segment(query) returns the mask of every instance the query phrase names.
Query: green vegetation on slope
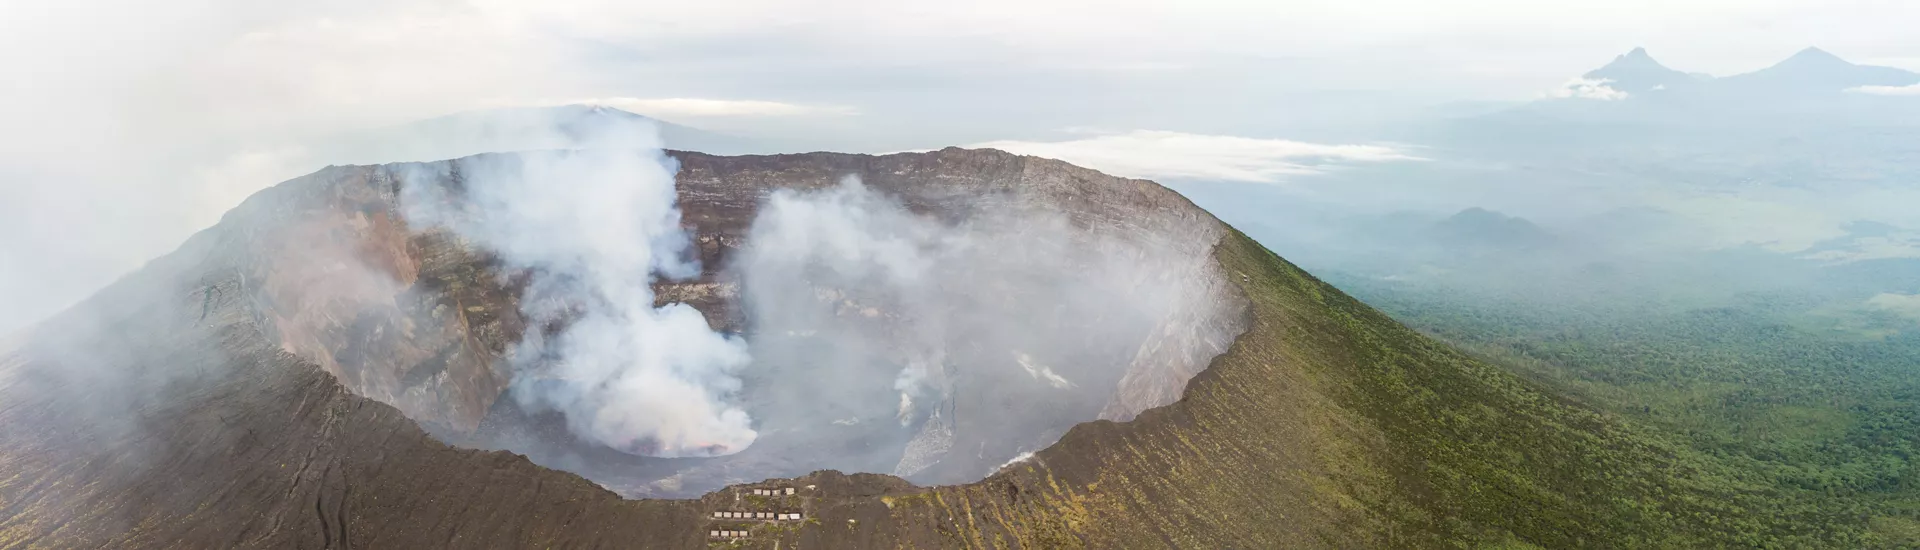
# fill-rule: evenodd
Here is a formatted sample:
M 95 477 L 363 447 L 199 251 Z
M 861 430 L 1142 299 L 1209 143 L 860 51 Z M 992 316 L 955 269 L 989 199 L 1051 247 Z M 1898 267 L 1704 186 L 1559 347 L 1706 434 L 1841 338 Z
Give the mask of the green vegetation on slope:
M 1845 547 L 1920 547 L 1920 375 L 1920 329 L 1912 321 L 1883 315 L 1827 316 L 1801 298 L 1749 294 L 1730 307 L 1666 310 L 1650 308 L 1608 310 L 1557 308 L 1536 302 L 1505 301 L 1496 297 L 1405 288 L 1356 280 L 1345 286 L 1414 326 L 1605 409 L 1636 420 L 1686 442 L 1692 451 L 1738 471 L 1741 478 L 1779 496 L 1762 501 L 1755 511 L 1785 519 L 1799 541 Z

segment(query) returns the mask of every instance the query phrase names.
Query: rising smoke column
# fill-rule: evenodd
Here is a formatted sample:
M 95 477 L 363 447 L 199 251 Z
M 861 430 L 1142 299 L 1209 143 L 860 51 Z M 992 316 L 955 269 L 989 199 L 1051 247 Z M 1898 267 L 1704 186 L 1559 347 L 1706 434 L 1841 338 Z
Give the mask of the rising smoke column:
M 921 483 L 961 483 L 1005 465 L 1010 458 L 1050 445 L 1074 424 L 1101 417 L 1109 407 L 1118 421 L 1178 398 L 1186 382 L 1232 339 L 1232 316 L 1217 291 L 1225 279 L 1212 267 L 1210 226 L 1142 208 L 1109 215 L 1099 204 L 1068 204 L 1021 188 L 960 196 L 893 181 L 871 188 L 850 174 L 837 187 L 775 190 L 765 199 L 729 269 L 740 285 L 741 304 L 756 337 L 756 373 L 781 379 L 754 402 L 771 430 L 828 435 L 860 431 L 856 442 L 885 452 L 812 456 L 804 446 L 781 456 L 806 458 L 810 468 L 887 472 Z
M 835 188 L 810 192 L 779 189 L 770 196 L 752 224 L 747 251 L 734 267 L 744 282 L 746 297 L 755 325 L 762 328 L 853 328 L 824 309 L 814 285 L 822 284 L 832 292 L 857 289 L 898 311 L 914 313 L 909 317 L 887 323 L 891 334 L 868 334 L 855 327 L 846 333 L 863 342 L 835 345 L 836 350 L 867 349 L 866 342 L 885 342 L 906 356 L 892 384 L 899 395 L 898 423 L 906 427 L 915 415 L 917 402 L 944 391 L 948 319 L 954 309 L 940 292 L 942 271 L 949 272 L 974 245 L 973 235 L 914 214 L 896 202 L 867 189 L 857 177 L 848 176 Z M 846 358 L 819 361 L 826 365 L 841 364 Z
M 470 157 L 454 162 L 449 172 L 424 181 L 454 181 L 453 189 L 411 181 L 403 193 L 409 219 L 416 227 L 438 225 L 496 254 L 504 263 L 530 276 L 520 307 L 530 326 L 512 355 L 515 377 L 511 394 L 525 407 L 559 411 L 575 435 L 632 453 L 668 457 L 724 455 L 741 450 L 757 438 L 747 414 L 730 401 L 741 386 L 735 372 L 750 362 L 745 343 L 713 331 L 698 311 L 682 303 L 656 308 L 650 282 L 657 276 L 683 280 L 699 274 L 675 201 L 673 176 L 677 165 L 658 148 L 657 138 L 625 136 L 609 145 L 578 150 Z M 542 327 L 561 327 L 548 335 Z

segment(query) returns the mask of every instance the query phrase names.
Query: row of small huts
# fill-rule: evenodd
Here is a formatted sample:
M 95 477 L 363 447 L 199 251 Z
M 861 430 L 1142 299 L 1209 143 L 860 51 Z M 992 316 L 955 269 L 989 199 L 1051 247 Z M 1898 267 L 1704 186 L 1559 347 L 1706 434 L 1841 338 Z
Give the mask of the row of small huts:
M 803 519 L 803 514 L 798 512 L 749 512 L 727 511 L 715 511 L 713 518 L 719 519 L 777 520 L 798 520 Z

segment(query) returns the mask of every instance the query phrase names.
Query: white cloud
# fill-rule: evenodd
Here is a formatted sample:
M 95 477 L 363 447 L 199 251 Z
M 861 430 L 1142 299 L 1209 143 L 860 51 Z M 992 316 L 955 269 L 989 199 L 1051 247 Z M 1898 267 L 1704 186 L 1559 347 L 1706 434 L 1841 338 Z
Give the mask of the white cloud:
M 1552 98 L 1579 99 L 1590 99 L 1608 101 L 1625 99 L 1630 96 L 1627 92 L 1621 91 L 1608 86 L 1612 81 L 1608 79 L 1595 79 L 1575 78 L 1568 81 L 1558 88 L 1547 91 L 1545 95 Z
M 1905 86 L 1864 86 L 1847 89 L 1848 92 L 1872 95 L 1895 96 L 1920 96 L 1920 84 L 1916 84 Z
M 1056 159 L 1126 177 L 1261 182 L 1278 182 L 1289 176 L 1317 173 L 1336 164 L 1420 160 L 1394 147 L 1379 145 L 1329 145 L 1288 140 L 1193 134 L 1167 131 L 1135 130 L 1067 141 L 1051 142 L 1004 140 L 974 144 L 968 147 L 998 149 L 1015 153 Z
M 1802 256 L 1806 259 L 1837 263 L 1887 259 L 1920 258 L 1920 235 L 1908 234 L 1895 234 L 1897 235 L 1861 237 L 1854 239 L 1843 249 L 1827 250 Z
M 607 106 L 645 115 L 666 118 L 748 117 L 842 116 L 850 116 L 859 114 L 858 109 L 848 106 L 824 105 L 806 105 L 773 101 L 690 98 L 652 98 L 609 97 L 537 102 L 549 105 L 582 104 Z
M 1871 308 L 1889 312 L 1906 317 L 1920 319 L 1920 294 L 1908 294 L 1882 293 L 1868 300 L 1865 304 Z

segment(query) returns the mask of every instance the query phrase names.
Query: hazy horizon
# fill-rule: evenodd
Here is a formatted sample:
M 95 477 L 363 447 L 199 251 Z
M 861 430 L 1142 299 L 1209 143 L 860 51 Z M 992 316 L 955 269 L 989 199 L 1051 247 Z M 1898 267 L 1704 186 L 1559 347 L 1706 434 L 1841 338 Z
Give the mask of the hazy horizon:
M 251 192 L 320 167 L 337 136 L 455 113 L 504 107 L 598 103 L 721 134 L 757 139 L 772 149 L 883 152 L 957 146 L 991 146 L 1051 156 L 1130 176 L 1311 187 L 1326 167 L 1430 158 L 1432 143 L 1403 141 L 1414 123 L 1549 97 L 1580 75 L 1640 46 L 1672 69 L 1725 76 L 1762 69 L 1813 45 L 1857 63 L 1920 70 L 1920 42 L 1899 21 L 1920 19 L 1920 7 L 1872 2 L 1529 3 L 1484 1 L 1470 6 L 1384 1 L 1355 4 L 1256 3 L 961 5 L 834 2 L 638 6 L 592 3 L 426 2 L 349 2 L 285 7 L 206 1 L 176 7 L 105 1 L 10 7 L 0 26 L 14 80 L 1 107 L 9 124 L 0 152 L 1 232 L 0 330 L 9 332 L 70 304 L 210 224 Z

